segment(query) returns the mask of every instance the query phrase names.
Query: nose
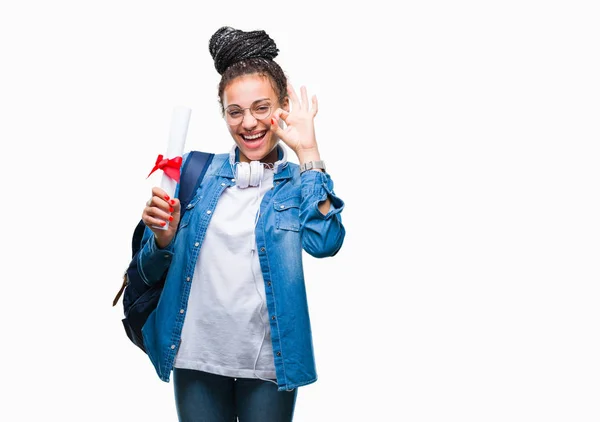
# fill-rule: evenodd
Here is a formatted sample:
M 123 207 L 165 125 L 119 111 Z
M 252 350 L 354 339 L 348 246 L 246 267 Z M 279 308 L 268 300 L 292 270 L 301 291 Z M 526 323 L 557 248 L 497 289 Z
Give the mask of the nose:
M 249 109 L 245 109 L 247 110 L 244 110 L 244 114 L 242 122 L 243 129 L 250 130 L 255 127 L 256 127 L 257 123 L 256 119 L 252 114 Z

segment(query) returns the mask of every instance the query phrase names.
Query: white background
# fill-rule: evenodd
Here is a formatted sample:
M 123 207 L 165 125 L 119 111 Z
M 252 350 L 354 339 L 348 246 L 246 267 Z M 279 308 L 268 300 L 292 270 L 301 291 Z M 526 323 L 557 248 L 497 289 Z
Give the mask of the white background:
M 186 148 L 226 153 L 232 142 L 219 115 L 217 95 L 218 76 L 208 51 L 208 39 L 219 26 L 267 30 L 281 50 L 278 60 L 295 86 L 305 85 L 320 100 L 316 126 L 320 150 L 346 207 L 343 214 L 348 236 L 338 256 L 322 260 L 306 257 L 306 273 L 319 380 L 299 390 L 295 421 L 435 422 L 600 421 L 599 256 L 600 250 L 599 200 L 600 16 L 593 1 L 435 1 L 401 2 L 392 9 L 387 2 L 285 2 L 113 1 L 30 1 L 5 2 L 0 8 L 0 119 L 3 243 L 1 314 L 1 421 L 176 421 L 172 385 L 160 381 L 146 356 L 128 341 L 121 325 L 122 305 L 110 307 L 130 255 L 130 237 L 156 178 L 145 179 L 158 153 L 165 151 L 173 106 L 182 105 L 192 109 Z

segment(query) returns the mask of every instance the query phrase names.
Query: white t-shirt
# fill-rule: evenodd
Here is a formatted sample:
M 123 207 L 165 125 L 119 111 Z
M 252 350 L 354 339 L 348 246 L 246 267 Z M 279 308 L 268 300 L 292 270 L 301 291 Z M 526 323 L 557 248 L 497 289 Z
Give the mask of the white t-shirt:
M 184 320 L 181 343 L 174 362 L 174 367 L 198 370 L 231 377 L 276 379 L 263 279 L 257 254 L 254 231 L 260 203 L 264 195 L 273 185 L 273 170 L 265 169 L 261 186 L 241 189 L 235 186 L 226 189 L 220 197 L 207 230 L 199 255 L 193 277 L 186 315 Z

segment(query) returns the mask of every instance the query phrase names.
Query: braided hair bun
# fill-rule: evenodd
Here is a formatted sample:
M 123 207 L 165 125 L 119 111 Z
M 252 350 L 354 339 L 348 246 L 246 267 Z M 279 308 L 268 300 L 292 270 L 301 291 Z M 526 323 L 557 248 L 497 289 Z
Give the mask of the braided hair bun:
M 209 50 L 214 62 L 215 67 L 218 73 L 222 75 L 228 67 L 235 63 L 243 60 L 256 58 L 261 59 L 272 60 L 277 56 L 279 51 L 273 39 L 263 30 L 250 31 L 248 32 L 232 28 L 227 26 L 223 26 L 216 31 L 209 40 Z

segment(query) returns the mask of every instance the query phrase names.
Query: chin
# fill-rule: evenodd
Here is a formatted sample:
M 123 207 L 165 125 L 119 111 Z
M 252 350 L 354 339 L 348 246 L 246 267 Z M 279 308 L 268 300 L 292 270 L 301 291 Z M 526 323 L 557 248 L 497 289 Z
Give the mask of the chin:
M 277 144 L 277 142 L 273 142 L 270 138 L 269 140 L 265 139 L 263 143 L 255 148 L 249 147 L 245 141 L 241 139 L 236 142 L 240 151 L 248 160 L 253 161 L 264 161 L 263 159 L 267 157 L 273 150 Z

